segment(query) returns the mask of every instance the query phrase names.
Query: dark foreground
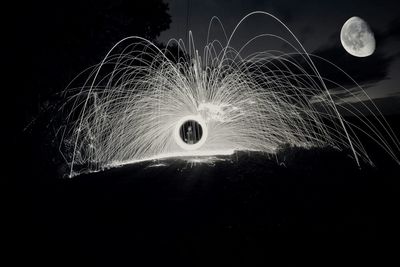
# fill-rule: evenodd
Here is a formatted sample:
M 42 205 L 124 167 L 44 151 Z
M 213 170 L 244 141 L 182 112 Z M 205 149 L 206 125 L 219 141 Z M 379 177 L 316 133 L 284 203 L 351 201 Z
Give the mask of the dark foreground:
M 399 221 L 395 219 L 398 210 L 396 190 L 399 184 L 396 174 L 400 168 L 390 165 L 374 169 L 366 167 L 360 171 L 349 157 L 334 151 L 299 151 L 286 153 L 286 167 L 278 164 L 264 155 L 241 153 L 210 164 L 192 164 L 182 160 L 172 159 L 159 162 L 140 163 L 100 173 L 80 176 L 70 179 L 39 179 L 34 182 L 17 183 L 12 198 L 14 202 L 9 216 L 14 220 L 8 232 L 14 262 L 24 261 L 52 266 L 102 265 L 107 266 L 254 266 L 270 264 L 274 266 L 295 266 L 306 263 L 322 266 L 381 264 L 389 258 L 378 256 L 375 249 L 384 245 L 391 240 Z M 158 163 L 164 166 L 153 166 Z

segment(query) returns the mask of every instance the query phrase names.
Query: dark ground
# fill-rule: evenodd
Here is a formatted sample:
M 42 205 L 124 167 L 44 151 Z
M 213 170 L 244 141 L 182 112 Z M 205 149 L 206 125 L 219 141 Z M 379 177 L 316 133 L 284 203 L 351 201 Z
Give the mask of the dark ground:
M 399 221 L 396 217 L 399 182 L 397 175 L 399 167 L 384 159 L 378 169 L 365 166 L 359 171 L 352 159 L 345 154 L 328 149 L 308 151 L 300 149 L 283 152 L 278 158 L 286 157 L 286 166 L 281 166 L 263 154 L 239 152 L 233 156 L 224 156 L 212 164 L 201 164 L 193 165 L 181 159 L 170 159 L 159 162 L 146 162 L 98 173 L 78 176 L 71 179 L 62 178 L 45 170 L 19 177 L 11 183 L 8 216 L 13 224 L 7 228 L 8 246 L 14 262 L 22 261 L 52 266 L 98 265 L 109 266 L 173 266 L 178 264 L 185 266 L 264 266 L 270 262 L 274 266 L 297 266 L 304 263 L 324 266 L 382 264 L 392 252 L 386 250 L 387 256 L 381 257 L 377 249 L 394 240 Z M 15 172 L 26 173 L 36 168 L 29 170 L 22 169 Z M 163 166 L 152 166 L 163 162 Z

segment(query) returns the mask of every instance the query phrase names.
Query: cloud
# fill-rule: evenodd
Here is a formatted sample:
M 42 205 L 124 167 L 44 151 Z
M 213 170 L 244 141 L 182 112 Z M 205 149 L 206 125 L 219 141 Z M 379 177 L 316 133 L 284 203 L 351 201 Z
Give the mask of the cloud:
M 380 44 L 385 44 L 388 40 L 392 39 L 396 39 L 399 40 L 400 38 L 400 16 L 398 17 L 397 17 L 390 22 L 389 23 L 386 30 L 385 31 L 381 31 L 374 29 L 373 29 L 377 43 Z
M 399 114 L 400 112 L 398 108 L 400 104 L 400 97 L 395 95 L 379 98 L 373 99 L 373 102 L 367 100 L 361 101 L 350 101 L 344 102 L 338 106 L 340 111 L 343 116 L 349 116 L 353 115 L 348 111 L 356 111 L 366 115 L 371 114 L 371 111 L 376 111 L 376 106 L 379 110 L 379 111 L 386 115 L 390 115 Z
M 335 45 L 324 47 L 313 52 L 314 55 L 321 57 L 333 63 L 342 69 L 356 81 L 359 85 L 369 85 L 372 83 L 376 83 L 388 78 L 389 67 L 398 56 L 398 54 L 392 55 L 386 55 L 382 52 L 376 52 L 370 56 L 363 58 L 355 57 L 347 53 L 340 44 L 335 44 Z M 343 86 L 350 86 L 355 84 L 351 80 L 333 67 L 326 63 L 320 62 L 320 60 L 316 60 L 316 64 L 321 76 L 334 81 Z

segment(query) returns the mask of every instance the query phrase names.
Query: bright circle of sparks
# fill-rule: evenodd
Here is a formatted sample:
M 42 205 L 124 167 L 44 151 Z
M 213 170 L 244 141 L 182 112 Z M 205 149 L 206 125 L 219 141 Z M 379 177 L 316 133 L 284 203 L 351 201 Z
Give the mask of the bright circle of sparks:
M 187 115 L 189 116 L 182 117 L 177 123 L 174 130 L 174 139 L 178 146 L 185 150 L 196 150 L 198 149 L 206 142 L 208 134 L 208 130 L 206 124 L 206 123 L 200 115 Z M 183 141 L 180 135 L 180 129 L 182 125 L 186 122 L 191 120 L 194 121 L 200 125 L 203 131 L 203 133 L 200 139 L 197 143 L 193 144 L 188 144 Z

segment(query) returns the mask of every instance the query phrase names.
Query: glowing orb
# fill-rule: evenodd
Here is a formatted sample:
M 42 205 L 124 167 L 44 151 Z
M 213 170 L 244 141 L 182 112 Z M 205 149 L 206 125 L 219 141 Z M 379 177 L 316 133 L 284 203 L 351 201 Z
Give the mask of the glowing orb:
M 207 141 L 208 131 L 206 123 L 200 115 L 190 115 L 182 118 L 177 122 L 174 132 L 174 139 L 177 145 L 181 148 L 185 150 L 196 150 L 200 148 Z M 188 136 L 188 131 L 193 132 Z

